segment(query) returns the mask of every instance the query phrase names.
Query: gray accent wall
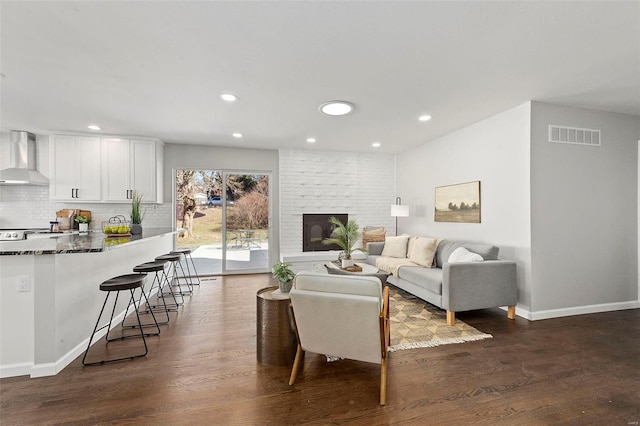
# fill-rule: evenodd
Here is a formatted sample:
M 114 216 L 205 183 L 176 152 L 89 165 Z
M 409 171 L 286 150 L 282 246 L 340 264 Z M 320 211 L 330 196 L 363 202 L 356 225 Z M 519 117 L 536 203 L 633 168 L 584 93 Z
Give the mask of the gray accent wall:
M 400 233 L 488 242 L 500 246 L 500 258 L 516 260 L 518 266 L 518 315 L 534 320 L 563 316 L 640 307 L 639 294 L 639 260 L 638 245 L 640 216 L 638 210 L 640 117 L 534 102 L 529 102 L 424 144 L 397 157 L 397 192 L 410 207 L 410 217 L 399 220 Z M 481 224 L 435 223 L 433 217 L 434 187 L 481 180 Z M 549 143 L 547 137 L 549 124 L 601 130 L 602 147 Z
M 640 135 L 640 117 L 533 102 L 531 126 L 531 255 L 533 288 L 531 302 L 531 310 L 544 317 L 546 311 L 598 305 L 604 308 L 638 300 L 638 139 Z M 548 143 L 548 128 L 549 124 L 601 130 L 601 147 Z

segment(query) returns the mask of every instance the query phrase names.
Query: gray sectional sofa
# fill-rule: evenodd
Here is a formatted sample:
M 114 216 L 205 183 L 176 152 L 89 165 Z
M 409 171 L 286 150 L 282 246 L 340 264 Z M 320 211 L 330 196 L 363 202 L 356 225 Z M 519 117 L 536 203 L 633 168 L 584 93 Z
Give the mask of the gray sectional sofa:
M 506 306 L 508 307 L 508 318 L 514 319 L 517 296 L 516 262 L 498 259 L 499 248 L 492 245 L 450 240 L 441 240 L 437 246 L 434 258 L 434 265 L 430 268 L 414 264 L 399 267 L 397 274 L 389 276 L 388 282 L 422 299 L 447 311 L 447 321 L 450 326 L 455 324 L 455 312 Z M 484 261 L 474 262 L 448 263 L 450 256 L 457 247 L 464 247 L 470 252 L 479 254 Z M 367 263 L 374 265 L 383 252 L 385 242 L 372 242 L 367 244 Z

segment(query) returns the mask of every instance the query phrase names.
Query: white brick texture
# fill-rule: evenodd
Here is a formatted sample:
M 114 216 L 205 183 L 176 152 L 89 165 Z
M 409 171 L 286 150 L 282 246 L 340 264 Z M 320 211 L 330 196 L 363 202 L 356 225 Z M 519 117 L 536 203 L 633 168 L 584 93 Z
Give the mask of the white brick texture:
M 395 200 L 395 156 L 391 155 L 281 149 L 279 153 L 280 211 L 280 252 L 289 254 L 302 252 L 302 215 L 306 213 L 311 214 L 348 214 L 350 219 L 356 220 L 361 229 L 365 226 L 385 226 L 390 234 L 394 233 L 395 222 L 390 215 L 390 206 Z

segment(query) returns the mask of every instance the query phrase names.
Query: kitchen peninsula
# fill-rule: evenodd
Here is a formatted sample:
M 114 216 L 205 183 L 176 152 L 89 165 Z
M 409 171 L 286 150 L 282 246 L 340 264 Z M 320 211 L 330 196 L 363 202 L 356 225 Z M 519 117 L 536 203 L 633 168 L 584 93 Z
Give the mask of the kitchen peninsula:
M 34 377 L 55 375 L 84 351 L 105 296 L 99 289 L 100 283 L 114 276 L 131 273 L 134 266 L 152 260 L 157 256 L 167 253 L 174 248 L 174 231 L 170 229 L 151 228 L 144 230 L 143 234 L 132 238 L 107 238 L 100 232 L 61 234 L 52 237 L 0 243 L 0 377 L 27 375 Z M 123 315 L 127 300 L 119 302 L 117 310 Z

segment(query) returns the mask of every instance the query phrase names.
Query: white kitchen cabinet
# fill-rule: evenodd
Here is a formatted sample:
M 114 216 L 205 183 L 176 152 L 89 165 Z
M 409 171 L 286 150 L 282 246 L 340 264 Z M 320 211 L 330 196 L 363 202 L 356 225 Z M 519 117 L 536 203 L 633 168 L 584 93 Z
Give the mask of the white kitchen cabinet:
M 128 202 L 132 199 L 134 191 L 143 196 L 143 202 L 162 202 L 161 176 L 163 156 L 161 143 L 155 140 L 144 140 L 113 138 L 102 138 L 102 200 L 113 202 Z
M 101 141 L 98 137 L 63 135 L 52 135 L 50 143 L 50 199 L 58 201 L 101 201 L 101 162 L 100 158 L 101 150 Z

